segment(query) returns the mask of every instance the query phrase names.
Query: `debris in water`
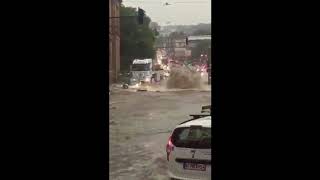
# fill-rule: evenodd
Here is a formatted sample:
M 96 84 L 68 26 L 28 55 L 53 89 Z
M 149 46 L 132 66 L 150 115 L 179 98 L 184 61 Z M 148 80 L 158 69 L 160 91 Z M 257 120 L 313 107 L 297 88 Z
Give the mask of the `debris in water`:
M 147 89 L 139 89 L 136 91 L 147 91 Z
M 128 89 L 129 87 L 129 85 L 127 84 L 123 84 L 122 87 L 124 89 Z
M 199 88 L 201 87 L 201 75 L 197 72 L 193 70 L 189 69 L 185 67 L 174 67 L 176 68 L 172 68 L 170 74 L 169 78 L 167 82 L 167 88 L 171 89 L 176 88 L 182 89 Z

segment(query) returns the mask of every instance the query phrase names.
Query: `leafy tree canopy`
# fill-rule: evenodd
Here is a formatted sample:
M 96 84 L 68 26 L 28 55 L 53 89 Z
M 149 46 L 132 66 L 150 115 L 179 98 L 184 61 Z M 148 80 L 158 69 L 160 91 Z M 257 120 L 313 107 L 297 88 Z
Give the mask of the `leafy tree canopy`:
M 151 19 L 147 16 L 144 17 L 144 22 L 142 25 L 138 24 L 136 17 L 129 17 L 121 18 L 120 23 L 120 30 L 121 34 L 120 38 L 121 68 L 123 70 L 129 70 L 129 66 L 132 62 L 133 59 L 140 58 L 154 58 L 155 54 L 154 44 L 155 42 L 155 36 L 157 32 L 153 31 L 149 26 Z M 130 7 L 125 7 L 123 4 L 120 9 L 120 16 L 137 16 L 137 9 Z

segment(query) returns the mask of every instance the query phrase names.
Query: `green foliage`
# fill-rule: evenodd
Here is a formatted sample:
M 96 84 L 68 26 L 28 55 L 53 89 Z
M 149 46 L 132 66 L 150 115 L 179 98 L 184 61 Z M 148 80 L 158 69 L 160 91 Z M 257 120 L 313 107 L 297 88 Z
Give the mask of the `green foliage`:
M 121 70 L 128 70 L 131 63 L 133 59 L 138 58 L 153 58 L 155 55 L 154 42 L 155 44 L 155 33 L 149 27 L 151 20 L 148 16 L 144 16 L 144 23 L 141 25 L 138 24 L 136 17 L 122 18 L 120 22 L 120 30 L 121 34 L 120 43 L 121 49 L 120 47 L 121 59 Z M 136 16 L 137 12 L 136 8 L 126 7 L 122 5 L 120 11 L 120 16 Z
M 194 31 L 192 35 L 211 35 L 211 29 L 200 29 L 198 30 L 196 30 L 195 33 Z
M 154 29 L 154 32 L 155 36 L 159 36 L 159 33 L 157 29 Z
M 211 24 L 207 24 L 199 23 L 201 24 L 193 25 L 173 25 L 163 26 L 162 29 L 164 31 L 170 31 L 174 30 L 179 32 L 183 31 L 185 34 L 190 35 L 201 35 L 203 34 L 199 34 L 201 30 L 202 31 L 206 33 L 211 32 Z M 196 32 L 197 31 L 199 32 Z
M 169 37 L 172 39 L 182 39 L 186 37 L 187 35 L 182 31 L 180 32 L 174 32 L 170 33 Z
M 157 36 L 155 44 L 155 46 L 162 47 L 164 44 L 165 43 L 168 41 L 167 37 L 163 36 L 160 34 L 161 35 Z

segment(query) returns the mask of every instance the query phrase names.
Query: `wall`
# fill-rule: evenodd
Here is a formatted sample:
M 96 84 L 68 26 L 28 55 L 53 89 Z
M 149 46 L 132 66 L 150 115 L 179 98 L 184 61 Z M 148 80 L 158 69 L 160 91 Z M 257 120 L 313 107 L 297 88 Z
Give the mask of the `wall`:
M 109 18 L 109 83 L 113 83 L 117 82 L 120 69 L 120 18 Z M 120 15 L 120 7 L 121 1 L 119 0 L 109 0 L 109 17 L 119 17 Z

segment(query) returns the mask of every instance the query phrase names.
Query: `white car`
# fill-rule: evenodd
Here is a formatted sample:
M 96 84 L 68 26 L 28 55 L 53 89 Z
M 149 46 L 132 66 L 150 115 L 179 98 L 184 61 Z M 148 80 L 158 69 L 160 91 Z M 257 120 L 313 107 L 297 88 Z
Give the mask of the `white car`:
M 194 180 L 207 180 L 211 179 L 211 116 L 209 115 L 207 116 L 187 121 L 178 125 L 174 130 L 168 141 L 166 148 L 167 153 L 168 169 L 168 174 L 171 179 Z

